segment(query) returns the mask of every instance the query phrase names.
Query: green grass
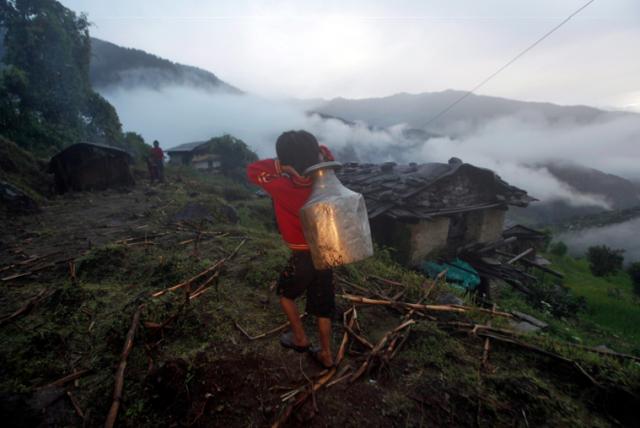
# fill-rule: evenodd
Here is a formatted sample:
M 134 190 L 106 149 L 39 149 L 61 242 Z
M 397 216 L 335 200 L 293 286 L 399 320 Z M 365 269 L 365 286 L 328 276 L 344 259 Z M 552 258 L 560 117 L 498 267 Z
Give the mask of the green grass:
M 582 296 L 587 300 L 588 310 L 581 317 L 597 324 L 604 329 L 633 343 L 636 347 L 640 347 L 640 301 L 633 293 L 633 289 L 630 277 L 624 272 L 606 277 L 596 277 L 591 274 L 586 260 L 565 257 L 553 257 L 553 267 L 565 274 L 565 284 L 577 295 Z

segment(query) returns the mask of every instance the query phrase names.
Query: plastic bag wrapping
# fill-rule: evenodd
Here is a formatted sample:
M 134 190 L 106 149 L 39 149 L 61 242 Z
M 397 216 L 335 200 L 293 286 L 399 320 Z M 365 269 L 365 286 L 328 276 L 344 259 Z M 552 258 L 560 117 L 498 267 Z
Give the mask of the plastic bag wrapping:
M 309 245 L 312 258 L 315 268 L 321 270 L 362 260 L 373 255 L 373 248 L 367 212 L 363 196 L 343 186 L 336 176 L 333 170 L 329 167 L 322 169 L 318 169 L 313 174 L 314 181 L 312 193 L 300 212 L 300 217 L 305 237 Z

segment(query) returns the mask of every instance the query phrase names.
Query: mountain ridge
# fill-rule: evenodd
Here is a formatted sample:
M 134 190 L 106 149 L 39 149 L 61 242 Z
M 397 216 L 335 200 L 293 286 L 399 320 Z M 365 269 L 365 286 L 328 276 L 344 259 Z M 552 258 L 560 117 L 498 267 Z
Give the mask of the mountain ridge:
M 472 94 L 445 115 L 430 123 L 434 117 L 467 92 L 448 89 L 443 91 L 418 93 L 414 94 L 403 92 L 384 97 L 377 97 L 357 99 L 351 99 L 340 97 L 334 98 L 316 107 L 318 113 L 341 118 L 348 121 L 362 121 L 374 126 L 387 127 L 403 123 L 414 128 L 426 128 L 437 130 L 462 121 L 470 122 L 473 126 L 501 116 L 511 116 L 515 114 L 543 117 L 551 122 L 566 120 L 574 120 L 578 123 L 584 123 L 601 117 L 634 115 L 636 113 L 604 110 L 594 107 L 582 105 L 562 105 L 548 102 L 526 101 L 494 96 Z
M 219 78 L 212 72 L 196 67 L 174 62 L 139 49 L 122 47 L 110 42 L 95 38 L 91 38 L 91 51 L 90 76 L 92 85 L 98 89 L 108 89 L 119 86 L 128 88 L 141 86 L 156 89 L 172 85 L 183 86 L 192 86 L 208 90 L 242 94 L 241 90 L 227 83 Z

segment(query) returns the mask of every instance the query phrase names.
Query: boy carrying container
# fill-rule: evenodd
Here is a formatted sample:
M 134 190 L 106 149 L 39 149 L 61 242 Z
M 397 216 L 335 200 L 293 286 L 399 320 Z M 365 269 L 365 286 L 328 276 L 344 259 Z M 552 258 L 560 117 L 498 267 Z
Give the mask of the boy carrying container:
M 300 210 L 311 194 L 312 180 L 301 175 L 307 168 L 320 162 L 334 160 L 330 151 L 325 146 L 320 146 L 313 135 L 305 131 L 286 131 L 276 141 L 277 159 L 268 159 L 255 162 L 247 167 L 248 177 L 250 181 L 264 189 L 272 198 L 279 231 L 292 253 L 287 266 L 280 275 L 277 288 L 281 306 L 290 323 L 291 330 L 281 336 L 280 341 L 282 346 L 301 353 L 308 352 L 322 367 L 329 368 L 333 366 L 333 358 L 331 350 L 331 322 L 335 307 L 332 269 L 316 270 L 313 265 L 308 245 L 304 237 L 299 215 Z M 306 312 L 316 317 L 320 342 L 320 347 L 312 347 L 305 332 L 294 300 L 306 292 Z

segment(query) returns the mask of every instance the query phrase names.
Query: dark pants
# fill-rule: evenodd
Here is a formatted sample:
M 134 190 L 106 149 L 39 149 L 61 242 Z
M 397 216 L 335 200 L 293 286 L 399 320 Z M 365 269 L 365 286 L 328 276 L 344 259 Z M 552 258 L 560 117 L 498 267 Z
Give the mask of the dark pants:
M 310 253 L 307 251 L 294 251 L 291 256 L 287 265 L 280 275 L 278 283 L 278 294 L 283 297 L 294 300 L 306 292 L 306 312 L 317 317 L 332 318 L 335 311 L 335 296 L 333 284 L 333 275 L 331 269 L 323 270 L 316 270 L 313 265 Z

